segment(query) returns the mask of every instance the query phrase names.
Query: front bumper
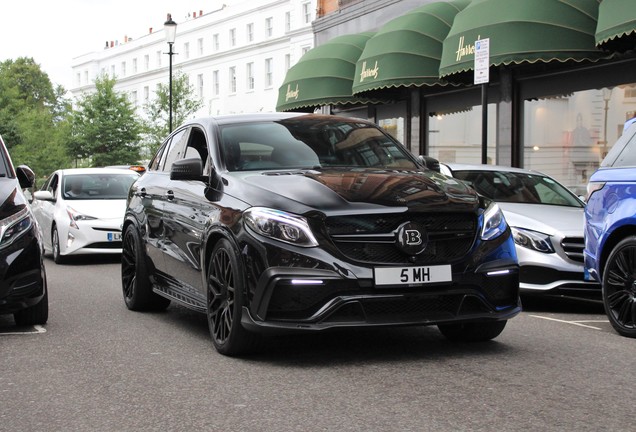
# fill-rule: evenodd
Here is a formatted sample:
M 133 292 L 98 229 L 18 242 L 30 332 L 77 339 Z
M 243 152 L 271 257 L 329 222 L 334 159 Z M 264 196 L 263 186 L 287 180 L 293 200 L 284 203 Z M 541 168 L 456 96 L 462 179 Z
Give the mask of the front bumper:
M 121 229 L 122 220 L 116 219 L 103 220 L 81 221 L 77 222 L 79 229 L 70 226 L 65 230 L 60 230 L 60 254 L 65 256 L 70 255 L 100 254 L 119 254 L 122 252 Z
M 383 287 L 375 286 L 373 266 L 362 266 L 343 261 L 321 249 L 305 249 L 305 256 L 278 253 L 277 257 L 286 256 L 285 263 L 294 263 L 299 266 L 265 267 L 264 271 L 253 267 L 256 254 L 249 254 L 249 247 L 242 247 L 247 265 L 248 305 L 244 306 L 241 320 L 244 327 L 252 331 L 271 332 L 302 330 L 323 330 L 340 327 L 429 325 L 442 323 L 510 319 L 521 311 L 519 296 L 519 269 L 513 253 L 508 254 L 510 248 L 514 249 L 513 242 L 502 239 L 497 244 L 482 248 L 462 261 L 452 264 L 452 282 Z M 273 257 L 274 252 L 270 250 L 267 256 Z

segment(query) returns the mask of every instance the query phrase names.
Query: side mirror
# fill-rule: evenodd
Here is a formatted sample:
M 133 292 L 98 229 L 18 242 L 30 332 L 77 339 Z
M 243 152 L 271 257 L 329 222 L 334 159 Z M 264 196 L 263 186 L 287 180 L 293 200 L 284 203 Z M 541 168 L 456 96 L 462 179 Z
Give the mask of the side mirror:
M 170 180 L 204 180 L 203 175 L 203 166 L 200 158 L 189 158 L 176 161 L 172 164 L 170 172 Z
M 421 156 L 418 156 L 419 161 L 427 168 L 433 170 L 437 172 L 440 172 L 440 164 L 438 160 L 432 157 L 423 155 L 419 155 Z
M 36 191 L 33 193 L 33 197 L 38 200 L 45 201 L 54 201 L 54 197 L 50 191 L 43 190 L 39 190 L 41 191 Z
M 29 167 L 25 165 L 21 165 L 16 168 L 16 174 L 20 185 L 22 189 L 27 189 L 33 187 L 35 183 L 35 175 L 33 171 Z

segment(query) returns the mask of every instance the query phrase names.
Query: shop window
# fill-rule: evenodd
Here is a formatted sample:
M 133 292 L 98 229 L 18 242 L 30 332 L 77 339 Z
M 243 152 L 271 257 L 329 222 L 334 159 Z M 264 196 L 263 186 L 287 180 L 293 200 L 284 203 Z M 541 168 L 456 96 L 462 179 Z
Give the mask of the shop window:
M 528 101 L 524 103 L 524 129 L 523 137 L 524 167 L 541 171 L 552 176 L 573 190 L 581 190 L 587 184 L 589 177 L 599 166 L 601 161 L 622 133 L 624 124 L 634 110 L 634 99 L 636 95 L 636 87 L 631 85 L 609 88 L 586 90 L 565 95 Z

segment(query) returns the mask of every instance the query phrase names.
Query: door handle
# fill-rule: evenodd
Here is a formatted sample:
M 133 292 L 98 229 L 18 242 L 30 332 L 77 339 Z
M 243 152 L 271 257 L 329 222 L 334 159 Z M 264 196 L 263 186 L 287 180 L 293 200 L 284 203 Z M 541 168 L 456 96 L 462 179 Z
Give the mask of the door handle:
M 141 197 L 145 197 L 147 193 L 146 194 L 146 190 L 145 188 L 141 188 L 139 192 L 139 194 Z
M 173 200 L 174 198 L 174 192 L 172 190 L 168 190 L 166 193 L 166 196 L 168 200 Z

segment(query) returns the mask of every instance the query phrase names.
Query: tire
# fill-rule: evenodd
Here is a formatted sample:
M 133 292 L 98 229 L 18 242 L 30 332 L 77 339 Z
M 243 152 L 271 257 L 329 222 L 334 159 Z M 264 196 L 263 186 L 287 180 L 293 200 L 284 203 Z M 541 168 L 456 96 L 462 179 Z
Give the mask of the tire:
M 17 326 L 43 325 L 46 324 L 48 320 L 49 307 L 48 302 L 48 290 L 46 286 L 46 280 L 44 280 L 44 294 L 41 300 L 36 304 L 32 306 L 14 313 L 14 320 Z
M 636 236 L 630 236 L 618 243 L 612 250 L 607 260 L 603 274 L 602 287 L 602 298 L 606 314 L 612 326 L 620 335 L 636 339 Z
M 147 269 L 146 261 L 143 252 L 140 236 L 137 230 L 133 225 L 129 225 L 124 234 L 122 244 L 122 264 L 121 268 L 122 290 L 125 303 L 128 309 L 136 311 L 161 310 L 165 310 L 170 304 L 170 300 L 153 292 Z
M 448 339 L 452 341 L 465 342 L 481 342 L 493 339 L 500 335 L 506 325 L 507 320 L 502 320 L 498 321 L 471 322 L 463 323 L 439 324 L 438 327 L 441 333 Z
M 247 331 L 241 324 L 241 312 L 245 303 L 244 292 L 243 272 L 240 267 L 238 253 L 227 239 L 221 239 L 215 246 L 212 252 L 207 272 L 207 313 L 208 325 L 213 344 L 219 353 L 229 356 L 236 356 L 249 353 L 255 350 L 259 342 L 259 335 Z
M 52 238 L 51 242 L 52 246 L 52 251 L 53 259 L 56 264 L 61 264 L 65 262 L 65 257 L 61 256 L 60 247 L 59 236 L 58 231 L 56 227 L 54 227 L 52 233 Z

